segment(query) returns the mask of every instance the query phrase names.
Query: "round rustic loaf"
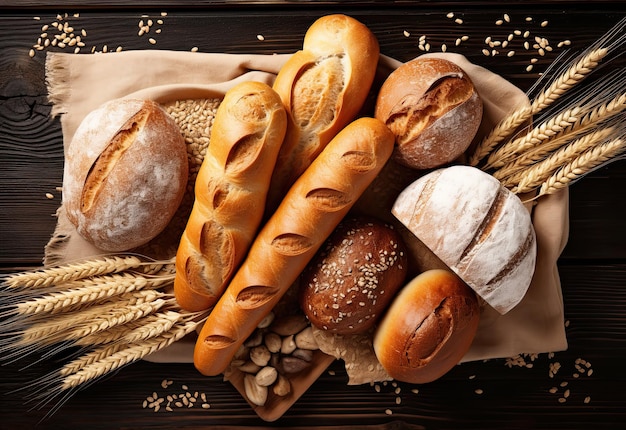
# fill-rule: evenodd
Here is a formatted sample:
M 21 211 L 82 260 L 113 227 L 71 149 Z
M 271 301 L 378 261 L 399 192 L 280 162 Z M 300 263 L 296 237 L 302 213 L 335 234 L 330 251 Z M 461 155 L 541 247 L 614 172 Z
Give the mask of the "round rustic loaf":
M 373 326 L 404 282 L 407 271 L 405 247 L 400 236 L 390 225 L 376 219 L 367 217 L 351 217 L 342 221 L 328 239 L 304 271 L 301 280 L 300 306 L 314 326 L 339 334 L 351 334 L 365 332 Z
M 477 331 L 480 315 L 480 307 L 475 293 L 458 276 L 447 270 L 433 269 L 420 274 L 402 288 L 392 303 L 376 330 L 373 341 L 374 350 L 378 360 L 391 377 L 399 381 L 410 383 L 427 383 L 436 380 L 458 364 L 469 348 Z
M 392 208 L 392 214 L 440 259 L 469 285 L 491 306 L 501 314 L 508 312 L 522 300 L 532 280 L 536 257 L 536 237 L 529 212 L 518 197 L 502 186 L 500 182 L 492 176 L 476 168 L 460 165 L 435 170 L 419 178 L 401 192 Z
M 130 250 L 146 243 L 163 231 L 179 207 L 186 188 L 188 177 L 188 164 L 185 143 L 179 128 L 170 116 L 155 102 L 147 100 L 115 99 L 104 104 L 87 115 L 76 131 L 69 146 L 65 160 L 63 184 L 63 202 L 68 218 L 75 226 L 80 235 L 99 249 L 111 252 Z
M 428 169 L 442 166 L 458 158 L 469 146 L 478 131 L 482 118 L 483 107 L 482 102 L 470 78 L 460 67 L 450 61 L 438 58 L 425 58 L 419 57 L 402 65 L 392 72 L 382 85 L 378 95 L 374 116 L 384 122 L 392 131 L 396 137 L 396 147 L 393 158 L 400 163 L 416 169 Z

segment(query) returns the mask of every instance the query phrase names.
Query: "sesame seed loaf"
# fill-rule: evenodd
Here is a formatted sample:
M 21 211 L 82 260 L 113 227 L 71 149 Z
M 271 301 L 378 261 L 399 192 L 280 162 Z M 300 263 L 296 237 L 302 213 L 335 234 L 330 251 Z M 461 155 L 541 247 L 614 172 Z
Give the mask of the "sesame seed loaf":
M 75 226 L 80 235 L 101 250 L 115 252 L 130 250 L 146 243 L 162 232 L 174 215 L 184 195 L 188 177 L 188 163 L 185 143 L 179 128 L 170 116 L 156 102 L 145 100 L 115 99 L 104 104 L 87 115 L 83 120 L 76 131 L 66 153 L 63 182 L 63 202 L 68 218 Z
M 436 170 L 418 179 L 402 191 L 392 207 L 392 214 L 440 259 L 469 285 L 491 306 L 502 315 L 520 303 L 530 285 L 534 271 L 536 255 L 536 238 L 530 214 L 519 198 L 501 185 L 494 177 L 474 167 L 459 165 Z
M 450 61 L 438 58 L 420 58 L 405 63 L 392 72 L 382 85 L 376 102 L 375 117 L 386 123 L 396 136 L 396 147 L 393 158 L 397 162 L 415 169 L 429 169 L 442 166 L 460 157 L 469 146 L 477 132 L 482 119 L 483 104 L 469 76 L 458 66 Z
M 304 271 L 300 284 L 300 305 L 312 324 L 319 328 L 340 334 L 350 334 L 366 332 L 373 326 L 382 314 L 399 288 L 403 285 L 407 271 L 407 256 L 402 239 L 392 226 L 370 217 L 351 217 L 342 221 Z
M 262 219 L 271 176 L 286 129 L 286 113 L 279 96 L 265 83 L 247 81 L 236 85 L 228 91 L 217 110 L 211 132 L 210 143 L 195 182 L 195 201 L 177 251 L 174 290 L 178 304 L 186 310 L 193 311 L 207 309 L 217 302 L 248 250 L 256 234 Z

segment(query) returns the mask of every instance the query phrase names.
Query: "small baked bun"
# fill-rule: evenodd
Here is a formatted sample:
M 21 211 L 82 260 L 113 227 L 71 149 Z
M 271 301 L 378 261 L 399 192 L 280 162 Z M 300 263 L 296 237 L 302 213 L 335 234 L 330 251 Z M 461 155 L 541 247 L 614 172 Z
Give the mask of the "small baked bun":
M 363 217 L 353 217 L 343 220 L 331 235 L 304 271 L 301 280 L 301 307 L 314 326 L 339 334 L 352 334 L 365 332 L 373 326 L 405 280 L 407 269 L 405 248 L 401 238 L 391 226 L 376 219 Z
M 410 383 L 427 383 L 438 379 L 458 364 L 469 348 L 477 331 L 480 313 L 480 309 L 476 295 L 458 276 L 447 270 L 433 269 L 420 274 L 402 288 L 382 319 L 374 335 L 373 343 L 375 354 L 381 364 L 391 377 L 399 381 Z
M 375 111 L 375 117 L 384 122 L 396 136 L 396 148 L 393 159 L 409 167 L 417 169 L 428 169 L 442 166 L 455 160 L 466 151 L 476 134 L 481 123 L 483 107 L 482 102 L 472 82 L 465 72 L 455 64 L 447 60 L 436 58 L 423 58 L 419 57 L 398 67 L 386 80 L 379 91 Z
M 391 213 L 440 259 L 469 285 L 491 306 L 501 314 L 505 314 L 521 301 L 530 285 L 534 272 L 536 256 L 536 237 L 529 212 L 518 197 L 507 189 L 494 177 L 474 167 L 458 165 L 439 169 L 422 176 L 402 191 L 394 203 Z
M 130 250 L 146 243 L 156 236 L 166 227 L 181 203 L 188 181 L 188 163 L 185 142 L 178 126 L 168 114 L 155 102 L 146 100 L 117 99 L 108 102 L 88 114 L 83 120 L 76 131 L 68 149 L 65 160 L 63 184 L 63 202 L 68 218 L 74 225 L 81 236 L 101 250 L 115 252 Z

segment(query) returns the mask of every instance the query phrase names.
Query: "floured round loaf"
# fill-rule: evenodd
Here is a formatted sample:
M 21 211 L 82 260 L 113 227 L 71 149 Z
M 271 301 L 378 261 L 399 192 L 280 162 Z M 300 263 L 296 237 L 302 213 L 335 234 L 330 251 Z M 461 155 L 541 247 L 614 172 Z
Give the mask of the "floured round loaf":
M 385 123 L 392 131 L 397 139 L 393 159 L 402 164 L 415 169 L 429 169 L 442 166 L 453 161 L 463 154 L 469 146 L 477 132 L 482 119 L 483 105 L 478 93 L 468 75 L 453 62 L 439 58 L 426 58 L 418 57 L 402 65 L 392 72 L 382 85 L 376 102 L 375 117 Z
M 186 188 L 188 177 L 188 163 L 185 142 L 178 126 L 168 114 L 155 102 L 147 100 L 115 99 L 104 104 L 85 117 L 74 134 L 66 155 L 63 182 L 63 202 L 68 218 L 75 226 L 81 236 L 101 250 L 115 252 L 129 250 L 145 244 L 163 231 L 179 207 Z
M 397 198 L 392 208 L 393 215 L 483 298 L 491 306 L 503 315 L 516 306 L 526 293 L 534 273 L 536 254 L 536 239 L 530 215 L 518 197 L 505 188 L 492 176 L 473 167 L 459 165 L 436 170 L 420 178 L 407 187 Z

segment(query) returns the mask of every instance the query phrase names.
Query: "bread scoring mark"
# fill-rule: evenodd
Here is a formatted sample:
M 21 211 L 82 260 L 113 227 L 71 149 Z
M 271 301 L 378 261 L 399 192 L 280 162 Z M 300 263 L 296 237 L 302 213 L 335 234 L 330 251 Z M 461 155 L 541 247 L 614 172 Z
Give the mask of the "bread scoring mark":
M 493 200 L 489 208 L 485 213 L 481 222 L 470 241 L 459 257 L 459 262 L 456 266 L 460 273 L 464 273 L 466 267 L 472 259 L 480 244 L 489 238 L 494 227 L 499 221 L 508 196 L 509 191 L 502 187 L 500 187 Z
M 260 286 L 257 285 L 253 286 L 249 286 L 243 289 L 237 294 L 236 301 L 237 305 L 242 308 L 251 310 L 262 306 L 276 298 L 279 292 L 279 288 L 268 286 Z
M 309 191 L 306 195 L 307 201 L 316 208 L 323 211 L 337 211 L 342 209 L 349 205 L 352 201 L 352 200 L 348 194 L 342 191 L 329 188 L 316 188 Z
M 244 170 L 249 167 L 258 159 L 263 147 L 264 139 L 263 133 L 254 133 L 256 134 L 247 135 L 238 140 L 231 148 L 226 159 L 225 170 L 227 174 L 236 174 Z
M 268 109 L 264 102 L 264 94 L 254 93 L 248 93 L 243 95 L 229 107 L 229 113 L 241 122 L 255 124 L 266 120 Z
M 213 349 L 222 349 L 227 348 L 234 344 L 237 340 L 223 335 L 208 335 L 203 340 L 203 344 L 207 347 Z
M 529 228 L 528 233 L 523 243 L 512 256 L 507 264 L 492 278 L 486 283 L 484 290 L 487 294 L 494 290 L 493 289 L 497 287 L 499 283 L 518 267 L 535 245 L 535 236 L 533 228 Z
M 412 142 L 427 128 L 444 115 L 471 97 L 473 93 L 473 87 L 470 81 L 457 74 L 451 74 L 437 80 L 420 96 L 413 93 L 403 97 L 391 111 L 386 124 L 396 136 L 396 144 L 401 145 Z
M 230 183 L 225 181 L 220 181 L 214 188 L 213 192 L 212 205 L 213 210 L 218 210 L 224 203 L 227 199 L 230 191 Z M 211 182 L 207 188 L 212 188 L 212 184 Z
M 341 162 L 352 170 L 360 172 L 365 172 L 370 171 L 376 167 L 376 158 L 375 154 L 371 152 L 361 151 L 348 151 L 343 153 L 341 157 Z
M 205 281 L 203 285 L 210 294 L 215 295 L 222 291 L 222 287 L 232 271 L 234 255 L 234 245 L 232 236 L 222 225 L 212 220 L 208 220 L 203 225 L 200 233 L 199 248 L 205 260 L 204 268 L 203 272 Z
M 420 225 L 424 216 L 425 208 L 427 207 L 436 187 L 438 181 L 444 170 L 440 169 L 430 173 L 427 179 L 423 179 L 424 183 L 419 195 L 415 200 L 413 209 L 410 213 L 410 218 L 404 221 L 407 228 L 411 231 L 421 231 Z
M 342 60 L 344 54 L 334 54 L 320 58 L 314 63 L 308 64 L 300 73 L 293 85 L 291 104 L 291 109 L 295 124 L 302 130 L 306 131 L 306 135 L 311 136 L 325 129 L 332 123 L 341 107 L 341 96 L 344 90 L 345 82 L 345 72 Z
M 100 190 L 117 163 L 134 142 L 138 133 L 142 130 L 149 117 L 147 110 L 142 108 L 125 122 L 101 153 L 92 165 L 86 176 L 81 195 L 81 211 L 86 214 L 93 206 L 99 194 Z
M 291 233 L 287 233 L 276 236 L 270 244 L 275 251 L 283 255 L 292 256 L 303 254 L 310 250 L 313 246 L 311 239 L 302 235 Z
M 403 366 L 411 368 L 418 368 L 427 365 L 437 354 L 453 334 L 457 317 L 450 311 L 458 305 L 454 303 L 448 303 L 451 299 L 447 297 L 442 300 L 428 316 L 417 326 L 412 335 L 407 338 L 404 349 L 404 361 Z

